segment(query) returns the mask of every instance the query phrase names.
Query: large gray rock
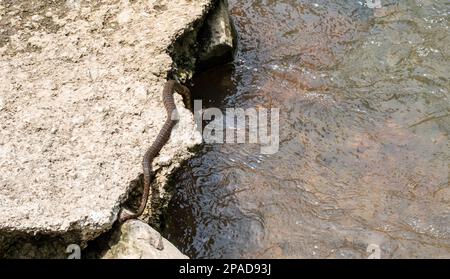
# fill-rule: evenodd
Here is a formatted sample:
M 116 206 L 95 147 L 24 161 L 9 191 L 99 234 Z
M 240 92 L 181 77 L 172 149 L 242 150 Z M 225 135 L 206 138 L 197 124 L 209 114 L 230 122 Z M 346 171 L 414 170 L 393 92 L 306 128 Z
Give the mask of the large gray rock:
M 232 21 L 229 14 L 227 0 L 219 0 L 216 7 L 208 17 L 200 35 L 204 39 L 200 48 L 199 59 L 198 63 L 201 68 L 207 68 L 222 63 L 229 62 L 232 58 L 233 53 L 236 46 L 236 32 Z
M 111 248 L 103 257 L 105 259 L 188 259 L 188 257 L 181 253 L 175 246 L 165 239 L 155 230 L 147 224 L 137 220 L 130 220 L 122 225 L 120 231 L 120 240 L 114 245 Z
M 63 242 L 84 244 L 110 228 L 117 217 L 121 205 L 130 191 L 132 182 L 142 171 L 141 163 L 143 154 L 155 138 L 166 116 L 160 97 L 166 77 L 172 66 L 172 60 L 166 51 L 180 35 L 192 28 L 193 23 L 204 17 L 211 7 L 213 0 L 87 1 L 40 1 L 0 1 L 0 258 L 16 237 L 28 238 L 34 244 L 34 236 L 62 236 Z M 154 170 L 158 172 L 156 183 L 163 189 L 168 175 L 183 160 L 191 155 L 188 148 L 200 142 L 191 113 L 182 107 L 181 97 L 177 96 L 177 104 L 180 109 L 181 122 L 174 130 L 170 142 L 161 150 L 161 155 L 154 163 Z

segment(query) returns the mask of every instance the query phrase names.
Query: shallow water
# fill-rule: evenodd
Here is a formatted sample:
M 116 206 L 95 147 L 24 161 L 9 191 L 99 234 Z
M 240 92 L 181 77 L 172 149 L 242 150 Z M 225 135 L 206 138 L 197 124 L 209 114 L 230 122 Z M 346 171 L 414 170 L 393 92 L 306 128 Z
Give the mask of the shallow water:
M 347 1 L 241 0 L 230 0 L 230 9 L 239 34 L 239 49 L 232 64 L 223 66 L 197 76 L 193 90 L 196 98 L 203 98 L 205 107 L 280 107 L 280 151 L 273 155 L 261 155 L 258 146 L 246 144 L 205 145 L 199 155 L 188 162 L 176 176 L 176 193 L 168 210 L 165 235 L 192 258 L 365 258 L 378 253 L 381 258 L 450 257 L 450 188 L 449 184 L 450 76 L 450 4 L 447 0 L 383 1 L 382 9 L 371 9 L 357 1 Z

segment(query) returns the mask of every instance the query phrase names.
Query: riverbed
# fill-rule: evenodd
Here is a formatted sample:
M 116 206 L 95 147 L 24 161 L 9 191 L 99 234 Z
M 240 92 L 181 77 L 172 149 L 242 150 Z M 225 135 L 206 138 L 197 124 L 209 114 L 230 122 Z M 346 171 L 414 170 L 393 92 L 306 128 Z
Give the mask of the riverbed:
M 199 74 L 194 78 L 192 91 L 196 99 L 203 99 L 203 107 L 280 108 L 280 145 L 277 154 L 260 154 L 259 146 L 254 144 L 205 144 L 197 156 L 187 162 L 175 176 L 175 193 L 165 218 L 165 236 L 191 258 L 415 258 L 420 257 L 435 258 L 450 257 L 450 189 L 449 185 L 450 75 L 450 41 L 449 30 L 450 4 L 446 0 L 382 1 L 382 8 L 369 7 L 362 1 L 230 0 L 230 11 L 239 35 L 238 49 L 233 62 Z

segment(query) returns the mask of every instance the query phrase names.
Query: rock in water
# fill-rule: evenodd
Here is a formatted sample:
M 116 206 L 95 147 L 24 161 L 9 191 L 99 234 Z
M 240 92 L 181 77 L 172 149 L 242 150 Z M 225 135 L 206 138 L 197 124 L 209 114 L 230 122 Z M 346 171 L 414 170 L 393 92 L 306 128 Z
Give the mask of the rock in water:
M 208 68 L 219 64 L 228 62 L 232 59 L 232 55 L 236 45 L 236 32 L 228 11 L 228 5 L 226 0 L 219 0 L 217 6 L 209 16 L 201 32 L 201 37 L 204 38 L 200 50 L 198 63 L 200 68 Z
M 103 259 L 188 259 L 188 257 L 183 254 L 172 244 L 167 240 L 163 238 L 161 244 L 161 235 L 147 224 L 138 220 L 129 220 L 123 224 L 120 230 L 120 240 L 104 255 Z

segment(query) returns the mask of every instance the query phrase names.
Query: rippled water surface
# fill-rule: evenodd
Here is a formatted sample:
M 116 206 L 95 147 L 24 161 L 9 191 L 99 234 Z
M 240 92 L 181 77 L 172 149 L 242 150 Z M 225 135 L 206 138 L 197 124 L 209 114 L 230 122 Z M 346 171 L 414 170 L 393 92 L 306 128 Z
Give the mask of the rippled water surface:
M 205 145 L 199 155 L 188 162 L 177 175 L 176 194 L 170 205 L 165 229 L 167 237 L 192 258 L 261 258 L 364 258 L 369 256 L 368 247 L 380 247 L 380 255 L 385 258 L 414 257 L 450 257 L 450 189 L 449 185 L 450 75 L 450 3 L 446 0 L 382 1 L 383 9 L 370 9 L 359 1 L 230 0 L 230 9 L 239 34 L 239 49 L 233 63 L 207 72 L 196 78 L 194 89 L 197 98 L 201 97 L 207 107 L 280 107 L 280 151 L 273 155 L 261 155 L 258 146 L 246 144 Z

